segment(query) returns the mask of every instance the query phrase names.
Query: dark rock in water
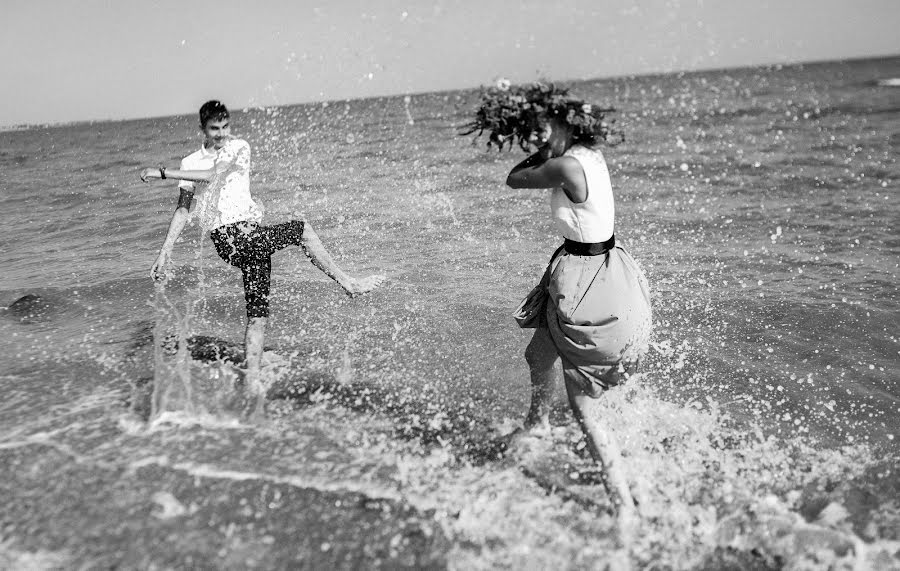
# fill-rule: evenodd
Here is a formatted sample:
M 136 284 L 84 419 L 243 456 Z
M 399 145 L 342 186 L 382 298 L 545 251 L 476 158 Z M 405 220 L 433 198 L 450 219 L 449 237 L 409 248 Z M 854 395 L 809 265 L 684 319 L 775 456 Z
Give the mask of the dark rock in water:
M 49 310 L 50 306 L 47 300 L 38 295 L 32 294 L 26 294 L 9 305 L 6 309 L 7 316 L 20 321 L 30 321 L 44 317 Z
M 188 348 L 193 359 L 206 362 L 221 360 L 240 365 L 245 361 L 244 345 L 210 336 L 197 335 L 188 338 Z
M 187 338 L 187 346 L 192 359 L 203 362 L 225 361 L 237 365 L 244 365 L 245 355 L 243 344 L 234 342 L 212 336 L 196 335 Z M 163 349 L 169 354 L 176 354 L 180 341 L 176 335 L 169 335 L 162 342 Z M 264 351 L 270 351 L 272 347 L 264 347 Z

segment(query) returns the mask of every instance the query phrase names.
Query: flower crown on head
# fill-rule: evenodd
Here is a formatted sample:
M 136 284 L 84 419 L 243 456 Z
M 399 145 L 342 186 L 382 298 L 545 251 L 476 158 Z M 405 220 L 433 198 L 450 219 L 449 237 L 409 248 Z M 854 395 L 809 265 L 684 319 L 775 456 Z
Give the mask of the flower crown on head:
M 500 78 L 493 87 L 481 90 L 481 104 L 477 110 L 475 119 L 462 127 L 466 130 L 459 134 L 464 136 L 477 132 L 476 139 L 485 132 L 489 132 L 487 147 L 494 145 L 501 151 L 506 144 L 511 149 L 515 142 L 524 150 L 528 152 L 541 128 L 541 122 L 551 117 L 563 121 L 574 128 L 574 142 L 592 145 L 602 141 L 612 146 L 624 141 L 624 133 L 613 128 L 614 119 L 607 120 L 605 115 L 615 112 L 615 108 L 597 108 L 588 103 L 569 96 L 569 90 L 546 83 L 537 82 L 529 85 L 511 86 L 508 80 Z

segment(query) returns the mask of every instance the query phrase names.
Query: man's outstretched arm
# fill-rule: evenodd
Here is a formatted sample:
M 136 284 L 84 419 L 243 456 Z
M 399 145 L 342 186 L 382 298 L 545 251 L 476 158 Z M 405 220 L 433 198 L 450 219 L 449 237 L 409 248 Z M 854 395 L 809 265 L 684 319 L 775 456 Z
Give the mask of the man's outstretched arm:
M 215 169 L 212 168 L 204 170 L 185 170 L 167 169 L 164 167 L 149 167 L 142 170 L 140 174 L 141 181 L 146 183 L 153 179 L 165 180 L 169 178 L 192 182 L 210 182 L 215 174 Z

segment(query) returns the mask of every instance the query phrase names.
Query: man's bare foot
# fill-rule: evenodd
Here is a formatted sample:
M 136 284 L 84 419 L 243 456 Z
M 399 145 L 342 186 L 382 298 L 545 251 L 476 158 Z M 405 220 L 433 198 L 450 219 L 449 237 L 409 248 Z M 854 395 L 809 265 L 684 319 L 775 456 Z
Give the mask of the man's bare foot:
M 344 288 L 348 296 L 355 297 L 370 291 L 380 286 L 385 281 L 386 277 L 383 275 L 374 275 L 359 279 L 353 278 Z

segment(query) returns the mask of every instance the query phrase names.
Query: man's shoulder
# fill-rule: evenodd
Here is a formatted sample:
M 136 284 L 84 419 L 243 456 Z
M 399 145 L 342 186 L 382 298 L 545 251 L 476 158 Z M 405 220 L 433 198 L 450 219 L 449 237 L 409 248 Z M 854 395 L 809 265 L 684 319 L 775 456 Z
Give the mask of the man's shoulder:
M 201 148 L 186 156 L 181 161 L 182 167 L 191 170 L 189 167 L 213 159 L 214 155 L 210 156 Z
M 242 148 L 247 148 L 249 151 L 250 145 L 246 140 L 239 138 L 232 138 L 227 141 L 223 147 L 234 151 L 238 150 Z

